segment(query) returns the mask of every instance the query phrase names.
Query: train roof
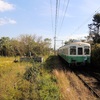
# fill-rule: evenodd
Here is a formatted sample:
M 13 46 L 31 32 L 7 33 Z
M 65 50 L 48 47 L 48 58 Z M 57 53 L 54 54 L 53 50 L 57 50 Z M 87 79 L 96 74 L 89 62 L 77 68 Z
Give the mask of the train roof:
M 69 43 L 59 48 L 59 49 L 63 48 L 62 49 L 65 47 L 73 46 L 76 45 L 76 46 L 79 45 L 81 46 L 82 45 L 90 46 L 90 44 L 85 42 L 73 42 Z
M 68 45 L 77 44 L 75 45 L 79 44 L 77 45 L 82 44 L 90 46 L 90 44 L 85 42 L 73 42 Z

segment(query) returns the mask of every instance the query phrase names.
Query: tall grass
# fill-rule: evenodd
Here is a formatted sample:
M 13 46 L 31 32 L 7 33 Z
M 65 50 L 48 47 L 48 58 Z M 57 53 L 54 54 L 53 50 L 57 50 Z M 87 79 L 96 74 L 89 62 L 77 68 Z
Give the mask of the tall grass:
M 61 96 L 61 100 L 96 100 L 96 99 L 91 93 L 84 85 L 78 78 L 75 74 L 69 71 L 64 72 L 63 70 L 55 70 L 57 69 L 53 70 L 54 75 L 57 77 L 57 82 L 59 83 L 57 83 L 60 89 Z
M 8 58 L 8 57 L 3 58 L 5 57 L 0 57 L 0 100 L 18 100 L 18 99 L 23 97 L 24 92 L 22 93 L 23 92 L 19 90 L 19 87 L 26 89 L 27 88 L 30 86 L 29 82 L 23 79 L 23 74 L 25 73 L 26 67 L 26 66 L 29 67 L 27 66 L 32 66 L 32 64 L 28 63 L 15 63 L 13 62 L 14 58 L 12 57 Z
M 95 99 L 85 87 L 79 80 L 74 73 L 70 73 L 72 72 L 62 70 L 61 65 L 62 65 L 57 58 L 58 57 L 52 56 L 46 60 L 45 64 L 31 62 L 23 62 L 13 63 L 14 59 L 13 57 L 7 58 L 9 57 L 0 57 L 0 100 L 95 100 Z M 57 67 L 58 65 L 59 67 L 59 68 Z
M 79 98 L 79 99 L 86 100 L 96 100 L 96 99 L 93 94 L 89 91 L 89 88 L 88 90 L 86 86 L 85 88 L 85 86 L 74 73 L 68 72 L 67 71 L 67 76 L 69 80 L 71 85 L 74 89 L 76 91 L 77 95 Z
M 54 75 L 57 77 L 58 85 L 60 89 L 61 96 L 61 100 L 78 100 L 78 98 L 76 92 L 75 93 L 73 87 L 70 86 L 70 82 L 66 76 L 63 70 L 53 70 Z
M 35 92 L 35 95 L 31 98 L 35 98 L 32 100 L 59 100 L 60 97 L 58 85 L 57 87 L 56 82 L 57 81 L 55 77 L 51 74 L 47 72 L 43 65 L 35 65 L 37 64 L 33 65 L 34 66 L 28 69 L 27 70 L 25 74 L 23 75 L 25 75 L 25 79 L 26 79 L 32 83 L 33 84 L 35 85 L 31 87 L 33 88 L 32 90 L 33 95 Z
M 35 63 L 23 62 L 13 63 L 14 59 L 13 57 L 9 58 L 8 57 L 4 58 L 0 58 L 0 100 L 59 100 L 60 97 L 58 85 L 57 87 L 56 83 L 56 79 L 52 74 L 48 73 L 44 67 L 44 66 L 39 63 Z

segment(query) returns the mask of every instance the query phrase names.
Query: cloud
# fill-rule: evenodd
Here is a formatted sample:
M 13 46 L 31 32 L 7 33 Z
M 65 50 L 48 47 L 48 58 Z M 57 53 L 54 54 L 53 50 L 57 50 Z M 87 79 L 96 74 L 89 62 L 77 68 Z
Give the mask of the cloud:
M 16 24 L 16 21 L 12 19 L 8 18 L 0 18 L 0 26 L 7 24 Z
M 0 12 L 8 11 L 9 10 L 13 10 L 14 9 L 14 5 L 4 1 L 5 0 L 0 0 Z

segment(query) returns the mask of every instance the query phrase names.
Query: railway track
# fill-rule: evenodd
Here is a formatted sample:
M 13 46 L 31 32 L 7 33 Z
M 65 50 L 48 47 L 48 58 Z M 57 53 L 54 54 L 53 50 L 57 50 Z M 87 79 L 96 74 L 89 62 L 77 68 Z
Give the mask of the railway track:
M 96 97 L 100 99 L 100 79 L 99 78 L 95 76 L 95 74 L 90 73 L 92 74 L 90 74 L 82 72 L 82 73 L 79 74 L 75 73 L 78 77 L 84 84 Z
M 94 72 L 93 71 L 94 76 L 100 81 L 100 73 Z
M 91 94 L 94 94 L 95 97 L 99 99 L 100 99 L 100 73 L 95 72 L 97 73 L 93 73 L 93 71 L 91 69 L 87 68 L 80 68 L 80 66 L 77 68 L 72 68 L 74 67 L 70 68 L 72 67 L 67 67 L 67 71 L 68 69 L 70 72 L 74 72 L 79 79 L 83 82 L 86 87 L 90 90 Z M 65 70 L 66 69 L 64 66 L 63 70 Z

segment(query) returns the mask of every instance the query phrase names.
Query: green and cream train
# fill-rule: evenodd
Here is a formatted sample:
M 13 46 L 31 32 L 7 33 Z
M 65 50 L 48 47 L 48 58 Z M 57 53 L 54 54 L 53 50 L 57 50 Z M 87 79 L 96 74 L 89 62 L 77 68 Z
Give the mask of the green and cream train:
M 73 43 L 69 43 L 63 46 L 58 49 L 58 55 L 66 61 L 67 61 L 70 67 L 71 64 L 75 65 L 79 65 L 82 64 L 83 65 L 88 63 L 89 65 L 90 63 L 91 51 L 91 47 L 89 43 L 81 42 L 71 42 Z

